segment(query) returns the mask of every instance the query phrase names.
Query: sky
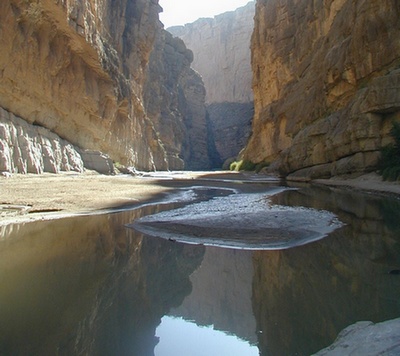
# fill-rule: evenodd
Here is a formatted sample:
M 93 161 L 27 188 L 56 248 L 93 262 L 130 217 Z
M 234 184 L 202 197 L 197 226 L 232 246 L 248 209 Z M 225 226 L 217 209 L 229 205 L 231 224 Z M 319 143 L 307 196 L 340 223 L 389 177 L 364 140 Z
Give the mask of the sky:
M 177 25 L 182 25 L 193 22 L 199 18 L 204 17 L 214 17 L 214 16 L 225 12 L 234 10 L 239 7 L 246 5 L 251 0 L 172 0 L 159 0 L 159 4 L 163 7 L 164 11 L 160 15 L 160 19 L 166 28 Z

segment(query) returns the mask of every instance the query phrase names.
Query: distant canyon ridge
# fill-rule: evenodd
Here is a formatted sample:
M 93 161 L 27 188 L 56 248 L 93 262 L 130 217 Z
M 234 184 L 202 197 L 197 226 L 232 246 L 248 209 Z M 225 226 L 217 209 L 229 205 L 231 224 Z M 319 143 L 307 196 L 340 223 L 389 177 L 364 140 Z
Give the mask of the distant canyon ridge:
M 142 170 L 199 170 L 221 167 L 224 162 L 237 157 L 255 163 L 270 163 L 270 171 L 299 180 L 375 170 L 381 147 L 392 141 L 389 133 L 393 122 L 399 120 L 400 95 L 400 4 L 395 0 L 383 0 L 378 3 L 352 0 L 334 0 L 316 3 L 305 0 L 256 0 L 235 11 L 166 30 L 159 20 L 160 7 L 157 0 L 99 0 L 95 3 L 65 0 L 32 2 L 18 0 L 3 0 L 0 5 L 0 170 L 13 173 L 36 173 L 91 169 L 112 173 L 114 164 Z
M 183 40 L 187 47 L 193 51 L 194 57 L 192 68 L 201 75 L 206 89 L 206 107 L 209 121 L 209 135 L 212 139 L 210 149 L 210 158 L 213 167 L 221 167 L 225 161 L 236 157 L 246 144 L 251 131 L 251 123 L 254 112 L 252 84 L 252 77 L 250 44 L 254 26 L 255 2 L 251 1 L 245 6 L 239 8 L 235 11 L 231 11 L 211 18 L 203 18 L 189 24 L 168 28 L 169 32 Z

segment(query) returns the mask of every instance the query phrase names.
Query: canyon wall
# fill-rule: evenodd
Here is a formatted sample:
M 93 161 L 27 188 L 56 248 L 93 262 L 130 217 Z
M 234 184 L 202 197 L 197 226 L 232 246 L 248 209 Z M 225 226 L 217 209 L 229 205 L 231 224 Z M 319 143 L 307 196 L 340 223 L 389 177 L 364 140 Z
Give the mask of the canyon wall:
M 205 88 L 200 76 L 190 66 L 193 60 L 193 52 L 188 50 L 182 40 L 173 36 L 168 32 L 163 30 L 158 33 L 154 49 L 151 54 L 144 92 L 144 100 L 146 111 L 158 134 L 165 150 L 170 169 L 208 169 L 210 165 L 208 155 L 206 114 L 205 101 Z
M 323 2 L 313 2 L 306 0 L 258 0 L 256 5 L 255 28 L 252 38 L 252 59 L 255 112 L 252 129 L 253 133 L 242 157 L 256 163 L 267 161 L 273 163 L 271 169 L 294 179 L 305 179 L 374 170 L 380 154 L 379 149 L 390 141 L 389 133 L 393 120 L 400 120 L 400 44 L 398 40 L 400 33 L 400 4 L 395 0 L 370 1 L 334 0 Z
M 157 1 L 130 1 L 126 0 L 114 1 L 47 0 L 41 1 L 6 0 L 0 3 L 0 46 L 2 54 L 0 60 L 0 106 L 30 123 L 45 127 L 76 146 L 106 152 L 116 161 L 133 165 L 142 169 L 150 169 L 164 165 L 164 153 L 153 127 L 144 113 L 141 91 L 145 78 L 144 74 L 155 36 L 161 25 L 158 19 L 160 8 Z
M 44 172 L 57 173 L 61 171 L 70 171 L 83 172 L 84 168 L 84 163 L 80 154 L 75 147 L 47 129 L 39 126 L 30 125 L 25 121 L 6 111 L 0 108 L 0 172 L 14 172 L 39 174 Z
M 255 2 L 251 1 L 247 5 L 236 10 L 218 15 L 213 18 L 202 18 L 190 24 L 168 28 L 167 30 L 184 41 L 187 47 L 193 51 L 194 57 L 192 66 L 202 77 L 206 90 L 206 101 L 209 120 L 209 135 L 215 143 L 214 151 L 211 148 L 212 164 L 215 167 L 221 166 L 223 161 L 231 157 L 235 157 L 246 144 L 250 132 L 253 113 L 253 96 L 251 87 L 252 79 L 250 41 L 253 30 L 253 20 L 255 9 Z
M 114 161 L 143 170 L 157 170 L 183 168 L 186 163 L 195 168 L 207 168 L 208 157 L 203 131 L 205 116 L 203 87 L 199 78 L 189 70 L 190 58 L 175 68 L 173 61 L 188 52 L 182 44 L 165 67 L 165 71 L 173 70 L 173 75 L 180 80 L 179 84 L 158 94 L 165 95 L 164 102 L 180 102 L 163 109 L 155 124 L 153 112 L 148 115 L 146 109 L 152 110 L 153 103 L 144 103 L 149 97 L 143 90 L 153 69 L 160 75 L 151 78 L 155 86 L 163 86 L 166 73 L 149 66 L 150 54 L 157 49 L 156 40 L 174 42 L 163 34 L 163 26 L 157 17 L 161 9 L 157 0 L 89 0 L 45 0 L 41 1 L 5 0 L 0 5 L 0 108 L 32 126 L 28 130 L 32 135 L 39 125 L 67 142 L 79 153 L 85 150 L 104 152 Z M 180 129 L 182 120 L 186 120 L 183 131 L 172 139 L 165 130 L 167 125 L 159 124 L 162 120 L 171 122 L 176 134 Z M 25 169 L 19 170 L 18 157 L 10 157 L 14 164 L 8 164 L 7 171 L 25 173 Z M 32 137 L 40 147 L 41 143 L 40 137 Z M 42 165 L 36 172 L 47 171 Z M 167 44 L 160 44 L 166 48 L 172 48 Z M 5 138 L 0 144 L 5 147 Z M 176 140 L 172 146 L 170 140 Z

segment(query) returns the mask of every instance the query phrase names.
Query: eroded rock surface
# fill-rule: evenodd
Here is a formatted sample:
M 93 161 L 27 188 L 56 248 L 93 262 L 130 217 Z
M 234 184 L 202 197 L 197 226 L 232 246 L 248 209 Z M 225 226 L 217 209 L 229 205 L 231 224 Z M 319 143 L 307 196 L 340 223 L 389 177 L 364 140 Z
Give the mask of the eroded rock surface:
M 205 89 L 201 77 L 190 66 L 193 60 L 193 53 L 187 48 L 182 40 L 173 36 L 163 29 L 157 36 L 155 47 L 151 55 L 147 76 L 144 99 L 146 111 L 156 130 L 166 152 L 166 158 L 169 169 L 179 170 L 184 169 L 209 169 L 209 163 L 207 141 L 207 130 L 205 100 Z
M 168 28 L 173 35 L 180 37 L 193 52 L 194 58 L 192 66 L 202 77 L 206 90 L 206 102 L 209 121 L 209 136 L 213 138 L 215 146 L 210 148 L 211 154 L 212 167 L 220 167 L 227 158 L 235 157 L 245 145 L 250 134 L 250 125 L 253 114 L 253 96 L 251 86 L 252 79 L 250 41 L 253 30 L 253 20 L 256 4 L 252 1 L 245 6 L 233 11 L 224 13 L 212 18 L 202 18 L 190 24 Z
M 400 33 L 400 4 L 394 0 L 385 0 L 378 3 L 365 1 L 343 0 L 316 3 L 305 0 L 293 0 L 276 1 L 258 0 L 256 5 L 255 30 L 252 39 L 252 58 L 255 111 L 252 136 L 244 154 L 245 158 L 254 162 L 274 161 L 273 167 L 284 175 L 292 175 L 298 179 L 304 179 L 367 171 L 375 168 L 379 155 L 379 149 L 390 141 L 389 132 L 392 120 L 400 120 L 400 46 L 397 40 Z
M 108 153 L 113 160 L 145 169 L 164 166 L 164 152 L 151 124 L 143 110 L 142 89 L 145 77 L 144 73 L 153 47 L 154 38 L 161 25 L 158 19 L 160 8 L 157 0 L 119 1 L 102 0 L 98 1 L 60 0 L 55 2 L 48 0 L 37 2 L 14 0 L 1 1 L 0 12 L 0 106 L 29 122 L 43 126 L 79 147 Z
M 161 10 L 157 0 L 119 1 L 104 0 L 84 2 L 79 0 L 67 0 L 33 2 L 14 0 L 6 0 L 0 4 L 0 107 L 33 125 L 44 127 L 80 149 L 107 153 L 112 161 L 144 170 L 183 168 L 183 161 L 193 168 L 207 168 L 207 146 L 204 101 L 204 89 L 198 76 L 190 69 L 191 55 L 184 45 L 166 37 L 157 15 Z M 144 86 L 149 80 L 161 88 L 157 95 L 162 95 L 162 109 L 157 117 L 151 109 L 157 99 L 144 95 Z M 162 68 L 148 68 L 150 54 L 157 51 L 160 46 L 164 48 L 166 64 L 156 63 Z M 165 87 L 165 79 L 175 79 L 174 86 Z M 44 166 L 30 171 L 48 171 Z M 170 124 L 171 130 L 165 129 Z
M 84 163 L 78 150 L 72 145 L 47 129 L 43 127 L 30 125 L 25 121 L 6 111 L 0 108 L 0 172 L 21 173 L 30 173 L 39 174 L 44 172 L 55 173 L 62 171 L 70 171 L 83 172 L 84 168 Z
M 250 41 L 253 28 L 253 18 L 255 10 L 255 1 L 250 1 L 246 6 L 218 15 L 213 18 L 202 18 L 192 23 L 181 26 L 176 26 L 166 29 L 173 34 L 181 38 L 194 54 L 193 68 L 201 74 L 207 90 L 206 99 L 207 104 L 218 102 L 240 102 L 244 103 L 251 102 L 253 98 L 251 89 L 252 73 L 250 61 Z

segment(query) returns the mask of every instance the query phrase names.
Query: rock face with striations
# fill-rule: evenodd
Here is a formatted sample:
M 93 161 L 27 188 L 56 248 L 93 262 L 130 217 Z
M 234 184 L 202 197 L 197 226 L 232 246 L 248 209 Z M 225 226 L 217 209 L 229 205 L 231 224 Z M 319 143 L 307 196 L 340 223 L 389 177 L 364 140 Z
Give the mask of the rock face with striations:
M 193 60 L 193 53 L 187 48 L 182 40 L 173 36 L 163 29 L 157 36 L 154 49 L 151 53 L 147 78 L 144 91 L 144 99 L 146 111 L 160 137 L 166 152 L 166 156 L 170 169 L 208 169 L 210 164 L 208 156 L 206 112 L 205 103 L 205 88 L 200 76 L 189 66 Z
M 83 172 L 84 168 L 84 164 L 80 152 L 72 145 L 47 129 L 42 127 L 28 124 L 27 122 L 0 108 L 0 172 L 9 172 L 30 173 L 39 174 L 44 172 L 57 173 L 61 171 L 70 171 Z
M 273 161 L 273 167 L 284 175 L 299 179 L 304 179 L 367 171 L 376 168 L 380 148 L 391 140 L 388 134 L 393 120 L 400 120 L 400 44 L 397 39 L 400 34 L 400 3 L 395 0 L 384 0 L 379 2 L 347 0 L 334 0 L 326 2 L 311 2 L 307 0 L 258 0 L 256 5 L 255 28 L 252 40 L 252 58 L 255 113 L 253 124 L 253 134 L 244 153 L 244 158 L 254 162 Z
M 31 1 L 7 0 L 1 2 L 0 9 L 0 106 L 27 121 L 47 128 L 78 147 L 107 152 L 114 161 L 134 165 L 142 169 L 150 169 L 164 165 L 164 152 L 151 123 L 143 112 L 142 89 L 145 78 L 144 74 L 155 36 L 161 25 L 158 19 L 160 8 L 157 0 L 117 1 L 102 0 L 98 1 Z
M 42 127 L 69 143 L 77 151 L 85 152 L 84 156 L 93 161 L 94 155 L 87 152 L 105 152 L 113 161 L 144 170 L 182 168 L 182 162 L 191 162 L 192 166 L 207 168 L 207 153 L 204 157 L 204 147 L 194 148 L 200 142 L 206 142 L 205 135 L 197 133 L 205 126 L 204 95 L 199 79 L 189 70 L 190 58 L 186 58 L 184 62 L 171 62 L 162 69 L 155 69 L 158 77 L 148 68 L 150 55 L 155 47 L 155 40 L 174 42 L 165 36 L 158 15 L 161 10 L 157 0 L 102 0 L 92 1 L 70 0 L 48 0 L 38 1 L 4 0 L 0 5 L 0 108 L 31 125 L 30 134 L 36 132 L 34 127 Z M 145 83 L 149 82 L 148 76 L 162 88 L 166 75 L 163 71 L 172 71 L 176 85 L 159 93 L 167 96 L 159 102 L 174 102 L 163 109 L 156 122 L 152 123 L 154 102 L 145 103 L 146 99 L 151 100 L 144 92 Z M 169 121 L 177 134 L 173 138 L 164 130 L 167 125 L 159 123 Z M 20 172 L 16 157 L 10 157 L 14 164 L 8 163 L 9 171 Z M 184 57 L 187 51 L 182 44 L 179 49 L 172 49 Z M 156 46 L 165 46 L 166 51 L 174 47 L 159 42 Z M 187 128 L 179 133 L 182 119 L 186 121 L 181 128 Z M 43 166 L 36 169 L 39 173 L 47 170 Z M 96 160 L 104 156 L 100 153 L 96 154 Z M 31 138 L 40 145 L 40 138 Z M 181 153 L 182 157 L 174 157 L 175 153 Z
M 193 52 L 194 56 L 192 67 L 202 76 L 206 89 L 206 101 L 209 118 L 209 135 L 213 137 L 216 145 L 213 153 L 212 166 L 220 166 L 224 160 L 237 155 L 244 146 L 250 133 L 251 120 L 253 115 L 253 96 L 251 87 L 252 79 L 252 73 L 250 61 L 250 41 L 253 30 L 253 20 L 255 8 L 255 4 L 252 0 L 247 5 L 236 10 L 219 15 L 213 18 L 202 18 L 190 24 L 168 28 L 173 35 L 180 37 Z

